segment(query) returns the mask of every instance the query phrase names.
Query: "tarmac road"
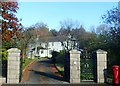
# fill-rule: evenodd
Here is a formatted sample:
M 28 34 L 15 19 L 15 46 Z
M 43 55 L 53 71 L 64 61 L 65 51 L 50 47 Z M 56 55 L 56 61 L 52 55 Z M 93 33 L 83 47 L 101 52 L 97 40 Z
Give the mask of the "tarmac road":
M 35 63 L 30 66 L 32 67 L 29 66 L 28 70 L 26 72 L 30 73 L 25 75 L 24 73 L 24 77 L 27 77 L 29 78 L 26 80 L 23 78 L 21 82 L 19 83 L 24 84 L 64 84 L 69 83 L 64 81 L 63 80 L 63 76 L 60 75 L 58 71 L 55 67 L 51 60 L 52 59 L 44 59 L 39 61 L 33 62 Z

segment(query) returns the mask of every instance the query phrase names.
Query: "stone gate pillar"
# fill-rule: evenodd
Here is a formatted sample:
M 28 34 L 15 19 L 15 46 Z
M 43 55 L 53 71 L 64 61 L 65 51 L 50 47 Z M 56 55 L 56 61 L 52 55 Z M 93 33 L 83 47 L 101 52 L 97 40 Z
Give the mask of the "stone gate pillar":
M 75 50 L 71 50 L 70 53 L 70 83 L 80 83 L 80 51 Z
M 22 52 L 18 49 L 16 48 L 12 48 L 8 50 L 8 60 L 7 73 L 7 83 L 19 83 L 20 73 L 20 52 Z
M 100 49 L 96 51 L 97 55 L 97 83 L 104 83 L 106 79 L 106 75 L 107 63 L 107 52 Z

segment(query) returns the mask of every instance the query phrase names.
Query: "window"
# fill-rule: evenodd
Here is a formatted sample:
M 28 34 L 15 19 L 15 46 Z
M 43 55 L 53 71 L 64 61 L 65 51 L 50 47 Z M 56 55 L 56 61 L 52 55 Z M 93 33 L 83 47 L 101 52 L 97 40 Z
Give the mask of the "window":
M 42 45 L 40 42 L 40 47 Z
M 52 42 L 52 46 L 54 46 L 54 42 Z
M 43 54 L 43 51 L 41 51 L 41 54 Z
M 45 46 L 45 48 L 48 48 L 48 43 L 46 43 Z
M 53 50 L 51 50 L 50 49 L 49 54 L 52 54 Z

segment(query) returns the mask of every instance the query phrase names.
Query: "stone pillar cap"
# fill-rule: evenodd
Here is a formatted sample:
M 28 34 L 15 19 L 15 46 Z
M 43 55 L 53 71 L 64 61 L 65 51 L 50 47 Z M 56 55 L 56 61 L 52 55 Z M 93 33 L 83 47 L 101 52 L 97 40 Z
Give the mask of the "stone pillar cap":
M 8 50 L 6 50 L 10 53 L 17 53 L 21 51 L 17 48 L 12 48 Z
M 82 52 L 75 49 L 72 50 L 68 52 L 73 53 L 80 53 Z
M 101 54 L 107 54 L 107 52 L 101 49 L 98 49 L 96 52 L 96 53 Z

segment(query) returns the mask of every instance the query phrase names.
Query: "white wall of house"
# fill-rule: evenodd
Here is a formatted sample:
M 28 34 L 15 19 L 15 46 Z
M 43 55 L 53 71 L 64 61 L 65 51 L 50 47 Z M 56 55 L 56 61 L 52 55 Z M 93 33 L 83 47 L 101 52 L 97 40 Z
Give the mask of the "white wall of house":
M 62 46 L 61 42 L 49 42 L 49 44 L 48 48 L 51 50 L 59 52 L 61 50 L 63 50 L 63 46 Z
M 35 48 L 34 55 L 34 56 L 47 57 L 45 56 L 49 57 L 52 57 L 52 51 L 56 51 L 59 52 L 65 48 L 63 47 L 61 42 L 50 42 L 46 43 L 44 42 L 40 42 L 42 43 L 33 44 L 29 45 L 29 49 L 32 50 L 30 49 Z M 38 46 L 41 46 L 45 49 L 40 49 L 38 52 L 37 48 Z M 31 54 L 27 55 L 30 57 Z M 48 45 L 48 46 L 47 47 L 47 45 Z
M 43 42 L 39 44 L 44 48 L 47 48 L 47 43 Z
M 49 57 L 53 57 L 52 56 L 49 50 L 45 49 L 40 49 L 39 52 L 39 56 L 42 57 L 47 57 L 45 56 Z
M 47 49 L 40 49 L 39 52 L 39 56 L 42 57 L 47 57 L 45 56 L 50 57 L 52 57 L 52 51 L 55 51 L 60 52 L 60 50 L 63 50 L 63 46 L 62 46 L 61 42 L 48 42 L 48 46 L 46 48 L 47 43 L 41 43 L 41 46 Z
M 35 51 L 30 52 L 32 51 L 30 51 L 26 53 L 29 59 L 30 58 L 34 58 L 35 54 Z

